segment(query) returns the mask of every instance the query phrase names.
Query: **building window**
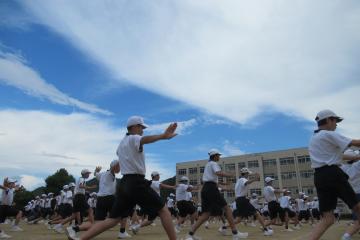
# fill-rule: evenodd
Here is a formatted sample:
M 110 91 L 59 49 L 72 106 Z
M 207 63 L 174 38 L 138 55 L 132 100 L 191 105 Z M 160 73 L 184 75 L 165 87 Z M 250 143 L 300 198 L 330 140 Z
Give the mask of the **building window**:
M 266 177 L 270 177 L 276 180 L 278 180 L 278 178 L 277 174 L 273 173 L 266 173 L 268 174 L 264 174 L 264 180 Z
M 186 169 L 178 169 L 178 175 L 186 175 L 187 171 Z
M 231 164 L 225 164 L 225 171 L 228 172 L 235 172 L 235 164 L 233 163 Z
M 198 169 L 196 168 L 189 168 L 189 174 L 197 174 Z
M 284 172 L 280 174 L 282 175 L 281 176 L 282 180 L 285 180 L 296 179 L 296 172 Z
M 204 173 L 204 168 L 206 167 L 200 167 L 200 173 Z
M 299 191 L 298 187 L 287 187 L 287 188 L 291 193 L 292 194 L 298 194 L 299 192 Z
M 297 159 L 299 164 L 310 163 L 311 161 L 310 157 L 309 155 L 306 155 L 302 156 L 298 156 Z
M 192 185 L 197 185 L 198 183 L 197 179 L 190 179 L 189 184 Z
M 307 187 L 306 185 L 304 188 L 303 186 L 303 192 L 305 192 L 305 194 L 309 195 L 313 195 L 314 193 L 314 188 L 310 186 Z
M 220 184 L 224 183 L 224 177 L 220 176 L 218 177 L 218 181 Z
M 304 171 L 300 171 L 300 174 L 301 178 L 312 178 L 314 174 L 313 171 L 314 170 L 308 170 Z
M 266 159 L 268 160 L 263 160 L 263 164 L 265 168 L 266 167 L 276 166 L 276 159 Z
M 234 191 L 227 191 L 227 198 L 231 198 L 235 197 L 235 195 Z
M 259 164 L 257 160 L 251 160 L 253 161 L 248 161 L 248 168 L 258 168 L 259 166 Z
M 234 177 L 227 177 L 227 183 L 236 183 L 236 178 Z
M 246 167 L 246 163 L 244 162 L 239 162 L 238 165 L 239 172 L 241 169 Z
M 288 157 L 286 158 L 281 158 L 279 159 L 280 163 L 280 165 L 287 165 L 294 164 L 294 158 L 292 157 Z
M 258 196 L 261 196 L 262 192 L 261 193 L 261 189 L 257 188 L 253 188 L 255 189 L 250 189 L 250 194 L 256 193 Z

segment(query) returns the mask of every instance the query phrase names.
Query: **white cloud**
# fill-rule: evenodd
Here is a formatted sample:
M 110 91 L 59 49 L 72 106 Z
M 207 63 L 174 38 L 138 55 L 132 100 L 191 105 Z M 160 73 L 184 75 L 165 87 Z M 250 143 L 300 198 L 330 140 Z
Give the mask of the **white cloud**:
M 359 74 L 360 38 L 360 3 L 356 1 L 345 2 L 339 1 L 281 1 L 277 0 L 251 1 L 173 1 L 169 3 L 149 1 L 116 1 L 109 3 L 102 1 L 98 2 L 78 1 L 70 3 L 38 0 L 38 1 L 21 1 L 25 8 L 34 14 L 39 22 L 57 32 L 93 59 L 107 68 L 117 79 L 125 79 L 135 85 L 190 104 L 215 114 L 240 123 L 246 123 L 262 112 L 278 112 L 312 121 L 317 111 L 326 108 L 331 108 L 347 117 L 347 123 L 343 125 L 345 131 L 360 136 L 360 130 L 356 127 L 360 114 L 352 109 L 359 109 L 360 103 L 356 100 L 360 87 L 358 79 Z
M 223 142 L 222 151 L 223 155 L 226 156 L 231 156 L 242 155 L 246 153 L 240 149 L 237 145 L 236 143 L 233 143 L 228 140 L 226 140 Z
M 43 178 L 35 177 L 37 176 L 25 175 L 21 175 L 19 180 L 19 184 L 23 186 L 28 190 L 30 191 L 35 189 L 36 188 L 41 186 L 45 186 L 45 180 Z
M 35 97 L 47 99 L 54 103 L 75 107 L 91 113 L 99 113 L 107 115 L 111 115 L 112 113 L 106 110 L 101 109 L 94 105 L 83 102 L 69 96 L 59 90 L 54 86 L 46 82 L 37 72 L 27 65 L 26 61 L 21 55 L 8 52 L 5 52 L 0 49 L 0 82 L 5 83 L 4 84 L 18 88 L 23 91 L 27 94 Z
M 86 168 L 93 169 L 99 165 L 107 169 L 112 159 L 117 158 L 115 153 L 120 140 L 125 135 L 126 129 L 117 127 L 110 122 L 90 114 L 81 113 L 63 114 L 50 112 L 38 111 L 0 110 L 0 132 L 6 132 L 6 134 L 0 136 L 0 177 L 4 177 L 11 173 L 18 175 L 16 176 L 25 175 L 47 176 L 52 174 L 60 168 L 66 168 L 69 172 L 75 176 L 79 176 L 81 169 Z M 154 170 L 164 173 L 163 178 L 169 177 L 175 174 L 175 164 L 173 169 L 168 169 L 168 161 L 164 161 L 160 155 L 147 151 L 146 164 L 147 170 L 147 174 Z M 160 129 L 156 124 L 152 125 L 154 129 Z M 159 123 L 160 126 L 166 126 L 162 123 Z M 181 131 L 186 131 L 185 126 Z

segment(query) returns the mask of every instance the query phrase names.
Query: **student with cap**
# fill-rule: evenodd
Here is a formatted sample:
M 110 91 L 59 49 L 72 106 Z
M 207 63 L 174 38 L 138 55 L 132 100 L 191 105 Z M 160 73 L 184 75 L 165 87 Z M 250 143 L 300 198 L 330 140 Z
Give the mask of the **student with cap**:
M 164 188 L 165 189 L 171 189 L 173 190 L 177 187 L 175 186 L 171 186 L 160 182 L 160 173 L 156 171 L 153 171 L 151 174 L 151 179 L 152 177 L 151 183 L 151 187 L 160 197 L 160 189 Z M 157 213 L 155 213 L 151 211 L 150 213 L 144 213 L 147 215 L 147 219 L 146 220 L 141 222 L 141 224 L 134 224 L 130 227 L 131 231 L 135 234 L 137 234 L 140 229 L 140 228 L 148 226 L 152 224 L 157 216 Z
M 148 127 L 144 122 L 143 118 L 138 116 L 133 116 L 128 119 L 127 126 L 128 133 L 121 141 L 117 150 L 123 177 L 118 185 L 116 193 L 115 202 L 111 211 L 110 217 L 103 221 L 96 223 L 86 232 L 82 235 L 80 239 L 89 239 L 106 230 L 114 226 L 123 218 L 131 215 L 136 204 L 148 212 L 152 211 L 158 214 L 169 239 L 176 240 L 176 236 L 171 217 L 169 212 L 163 201 L 157 193 L 151 188 L 149 183 L 145 178 L 146 169 L 145 162 L 144 145 L 153 143 L 162 140 L 170 139 L 176 136 L 177 123 L 171 123 L 163 133 L 158 135 L 143 136 L 143 130 Z
M 344 119 L 330 110 L 322 110 L 317 115 L 315 119 L 318 126 L 310 140 L 309 146 L 309 150 L 311 161 L 311 167 L 315 169 L 314 178 L 314 182 L 318 195 L 320 212 L 323 216 L 319 223 L 315 226 L 310 235 L 310 240 L 319 239 L 324 233 L 335 221 L 334 212 L 336 208 L 338 198 L 342 199 L 347 204 L 349 208 L 354 210 L 359 216 L 360 212 L 360 205 L 355 193 L 348 180 L 348 175 L 341 170 L 340 165 L 343 158 L 344 151 L 351 146 L 360 147 L 360 140 L 354 140 L 344 136 L 336 132 L 337 123 L 341 122 Z
M 54 221 L 50 221 L 49 224 L 57 224 L 52 228 L 58 233 L 62 233 L 64 232 L 63 227 L 63 225 L 73 220 L 74 219 L 73 212 L 73 195 L 74 197 L 72 190 L 73 187 L 70 188 L 67 184 L 63 186 L 64 195 L 62 201 L 63 207 L 61 214 L 61 219 Z
M 110 169 L 106 171 L 102 172 L 101 171 L 102 168 L 99 166 L 95 168 L 94 175 L 99 183 L 99 190 L 97 194 L 93 192 L 92 196 L 96 195 L 97 197 L 95 216 L 95 221 L 104 221 L 110 212 L 115 200 L 116 182 L 117 184 L 116 176 L 114 176 L 120 172 L 120 164 L 119 160 L 113 160 L 110 164 Z M 70 239 L 76 237 L 76 233 L 80 231 L 86 231 L 94 224 L 90 221 L 84 223 L 79 226 L 70 226 L 66 228 L 66 234 Z M 120 231 L 118 237 L 121 239 L 131 237 L 125 230 L 126 224 L 126 218 L 124 218 L 121 223 Z
M 218 177 L 234 177 L 234 174 L 223 172 L 217 162 L 220 160 L 221 153 L 216 149 L 211 149 L 208 154 L 209 156 L 209 160 L 205 167 L 203 176 L 202 180 L 204 184 L 201 191 L 201 196 L 202 214 L 194 225 L 192 225 L 191 229 L 186 239 L 189 240 L 196 239 L 200 239 L 194 235 L 196 231 L 203 223 L 209 219 L 210 215 L 222 215 L 224 210 L 227 219 L 231 228 L 233 236 L 233 240 L 237 240 L 243 238 L 247 238 L 248 233 L 242 233 L 237 230 L 234 221 L 231 210 L 224 198 L 221 194 L 218 188 Z
M 350 184 L 355 192 L 358 200 L 360 200 L 360 156 L 359 152 L 353 149 L 347 149 L 344 153 L 343 159 L 345 157 L 348 161 L 345 163 L 341 165 L 341 169 L 349 176 L 348 180 Z M 353 220 L 355 221 L 353 225 L 348 227 L 342 238 L 342 240 L 351 240 L 351 236 L 353 235 L 360 230 L 360 226 L 359 219 L 355 212 L 353 210 Z
M 313 199 L 311 207 L 311 213 L 313 218 L 319 221 L 320 219 L 320 215 L 319 206 L 318 197 L 315 196 Z
M 190 221 L 193 223 L 197 217 L 196 208 L 188 198 L 188 192 L 190 192 L 193 190 L 193 186 L 192 186 L 188 184 L 189 180 L 187 176 L 182 176 L 180 179 L 179 183 L 176 187 L 176 204 L 179 212 L 178 215 L 178 220 L 176 225 L 175 226 L 176 232 L 179 233 L 181 229 L 181 226 L 184 222 L 187 216 L 190 216 Z
M 170 193 L 169 197 L 167 199 L 167 204 L 166 204 L 172 216 L 177 217 L 177 213 L 175 209 L 175 203 L 174 199 L 175 195 L 176 194 Z
M 263 230 L 264 236 L 270 236 L 274 233 L 272 230 L 267 228 L 264 219 L 251 203 L 247 197 L 248 192 L 248 188 L 251 183 L 258 181 L 260 181 L 260 177 L 258 173 L 254 174 L 247 168 L 242 168 L 240 171 L 240 177 L 237 181 L 235 185 L 236 209 L 237 218 L 234 224 L 240 223 L 242 218 L 246 218 L 250 217 L 255 216 L 262 226 Z M 254 176 L 254 179 L 250 180 L 249 179 L 250 174 Z
M 299 229 L 297 217 L 295 212 L 291 210 L 291 195 L 290 197 L 291 191 L 287 190 L 285 190 L 283 194 L 284 195 L 279 198 L 279 203 L 282 210 L 281 209 L 280 215 L 281 213 L 281 218 L 284 218 L 285 220 L 285 231 L 292 232 L 293 230 L 294 229 L 289 228 L 288 223 L 289 225 L 289 219 L 292 219 L 295 223 L 295 229 Z
M 268 209 L 271 222 L 272 225 L 279 225 L 282 226 L 285 221 L 284 216 L 281 214 L 282 210 L 279 203 L 278 203 L 276 195 L 278 193 L 282 193 L 285 191 L 276 189 L 273 188 L 272 184 L 275 179 L 274 179 L 270 177 L 266 177 L 265 179 L 264 196 L 266 202 L 268 202 Z M 276 221 L 278 217 L 279 217 L 282 223 L 281 224 L 277 224 Z
M 5 221 L 7 217 L 11 216 L 15 216 L 15 221 L 11 228 L 11 231 L 23 231 L 18 225 L 22 217 L 22 211 L 21 211 L 17 209 L 13 206 L 13 202 L 14 196 L 16 191 L 23 189 L 22 185 L 21 187 L 16 185 L 16 180 L 7 178 L 5 178 L 3 184 L 4 185 L 0 185 L 0 189 L 2 189 L 1 201 L 0 210 L 0 223 L 2 223 Z

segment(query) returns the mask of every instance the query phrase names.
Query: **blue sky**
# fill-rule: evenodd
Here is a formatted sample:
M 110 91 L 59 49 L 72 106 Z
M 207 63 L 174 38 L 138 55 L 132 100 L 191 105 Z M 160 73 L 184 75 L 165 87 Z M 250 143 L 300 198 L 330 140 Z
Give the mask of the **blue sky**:
M 314 126 L 313 118 L 320 109 L 331 108 L 346 119 L 339 130 L 352 137 L 359 136 L 358 121 L 360 114 L 352 110 L 360 107 L 357 97 L 359 90 L 359 31 L 353 31 L 360 28 L 360 3 L 351 0 L 347 4 L 323 1 L 316 2 L 304 1 L 291 4 L 284 2 L 242 3 L 230 1 L 220 5 L 211 1 L 176 1 L 166 4 L 160 2 L 132 1 L 87 2 L 39 1 L 0 2 L 0 158 L 0 176 L 17 177 L 30 189 L 43 183 L 43 179 L 60 167 L 64 167 L 77 177 L 83 167 L 91 169 L 98 165 L 106 167 L 115 156 L 116 147 L 125 131 L 124 126 L 130 115 L 141 115 L 150 126 L 148 133 L 158 133 L 173 121 L 179 122 L 179 136 L 171 140 L 146 146 L 148 173 L 154 170 L 162 172 L 164 178 L 174 176 L 176 162 L 206 158 L 209 148 L 219 148 L 226 156 L 306 146 Z

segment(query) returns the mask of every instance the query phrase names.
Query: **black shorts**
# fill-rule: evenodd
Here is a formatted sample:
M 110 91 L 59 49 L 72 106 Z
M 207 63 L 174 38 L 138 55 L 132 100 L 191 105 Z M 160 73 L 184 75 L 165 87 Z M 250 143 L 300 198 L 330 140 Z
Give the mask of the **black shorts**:
M 115 201 L 115 196 L 113 195 L 110 195 L 106 196 L 98 196 L 97 199 L 95 215 L 95 219 L 96 221 L 105 220 L 105 219 L 108 215 L 108 214 L 111 210 Z
M 209 212 L 211 216 L 222 216 L 224 207 L 227 206 L 227 202 L 225 200 L 223 196 L 220 192 L 216 183 L 212 182 L 205 182 L 202 188 L 201 193 L 201 200 L 202 212 Z
M 304 220 L 308 221 L 310 217 L 309 211 L 307 210 L 303 210 L 299 211 L 299 213 L 298 220 L 301 221 L 302 219 L 306 219 Z
M 320 220 L 320 213 L 319 209 L 315 208 L 314 209 L 313 208 L 311 212 L 313 217 L 314 218 L 318 220 Z
M 84 194 L 79 194 L 79 193 L 75 195 L 73 201 L 73 211 L 74 213 L 79 212 L 84 212 L 88 210 L 89 208 L 89 206 L 87 202 Z
M 7 217 L 12 216 L 16 216 L 19 212 L 19 210 L 12 206 L 6 205 L 0 205 L 0 223 L 4 222 L 5 221 Z
M 296 215 L 296 213 L 288 208 L 282 208 L 282 213 L 280 214 L 284 214 L 287 213 L 289 218 L 294 218 Z
M 338 166 L 333 165 L 331 166 L 326 166 L 319 168 L 315 169 L 314 179 L 314 183 L 317 191 L 320 211 L 320 213 L 325 212 L 331 211 L 335 209 L 337 204 L 337 199 L 339 198 L 345 202 L 351 210 L 359 202 L 356 197 L 355 193 L 348 181 L 348 175 L 341 170 Z
M 268 203 L 268 206 L 270 219 L 274 219 L 278 217 L 278 215 L 283 223 L 284 221 L 284 215 L 283 210 L 280 206 L 280 204 L 276 201 L 272 201 Z
M 67 204 L 69 203 L 65 204 L 62 204 L 62 205 L 60 213 L 61 217 L 64 219 L 72 215 L 73 210 L 73 206 L 72 208 L 71 204 Z
M 135 205 L 138 204 L 144 211 L 144 212 L 150 216 L 154 216 L 165 206 L 164 202 L 160 197 L 151 187 L 151 181 L 146 180 L 143 175 L 133 174 L 128 175 L 124 175 L 120 182 L 117 186 L 117 190 L 115 198 L 115 202 L 112 209 L 110 213 L 110 218 L 115 218 L 131 216 L 133 212 Z
M 181 200 L 183 201 L 177 201 L 177 207 L 179 211 L 179 216 L 182 217 L 186 217 L 187 215 L 191 215 L 196 212 L 196 209 L 190 201 Z
M 237 211 L 236 212 L 237 216 L 241 217 L 246 218 L 250 216 L 252 216 L 256 214 L 256 210 L 254 206 L 250 203 L 249 199 L 245 197 L 238 197 L 235 199 L 236 203 L 236 207 Z
M 168 208 L 168 209 L 170 212 L 172 216 L 176 217 L 177 215 L 177 213 L 174 207 L 170 207 L 172 208 Z

